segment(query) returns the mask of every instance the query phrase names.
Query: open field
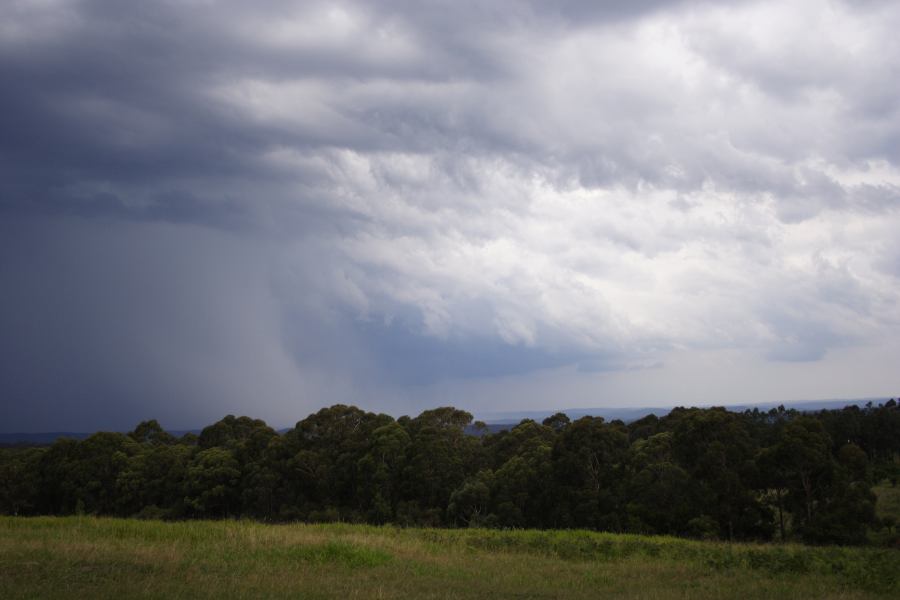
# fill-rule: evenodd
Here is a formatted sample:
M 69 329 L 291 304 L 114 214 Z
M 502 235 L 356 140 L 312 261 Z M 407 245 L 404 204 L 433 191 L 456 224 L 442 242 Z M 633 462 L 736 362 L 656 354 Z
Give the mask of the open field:
M 575 531 L 561 532 L 411 529 L 350 525 L 273 525 L 236 521 L 170 523 L 86 517 L 54 518 L 0 517 L 0 597 L 7 599 L 45 597 L 144 597 L 167 598 L 226 597 L 375 598 L 742 598 L 863 598 L 896 597 L 900 590 L 900 552 L 882 549 L 733 544 Z

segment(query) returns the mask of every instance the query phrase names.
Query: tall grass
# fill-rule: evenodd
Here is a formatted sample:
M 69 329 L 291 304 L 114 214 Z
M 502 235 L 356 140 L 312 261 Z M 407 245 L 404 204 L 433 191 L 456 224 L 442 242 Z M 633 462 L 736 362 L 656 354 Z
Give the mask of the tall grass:
M 0 598 L 71 597 L 111 598 L 130 597 L 180 598 L 211 597 L 392 598 L 618 598 L 855 598 L 900 597 L 900 552 L 885 549 L 762 545 L 691 541 L 676 538 L 607 534 L 583 531 L 521 531 L 412 529 L 341 524 L 319 525 L 269 525 L 240 521 L 174 523 L 85 517 L 57 518 L 0 518 Z

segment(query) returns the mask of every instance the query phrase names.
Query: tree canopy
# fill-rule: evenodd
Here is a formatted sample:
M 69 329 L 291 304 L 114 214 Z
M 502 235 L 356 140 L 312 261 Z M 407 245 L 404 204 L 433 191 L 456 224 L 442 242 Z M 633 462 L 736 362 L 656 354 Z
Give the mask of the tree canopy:
M 560 412 L 538 423 L 530 419 L 494 434 L 465 411 L 446 406 L 399 419 L 342 404 L 323 408 L 281 435 L 259 419 L 229 415 L 203 429 L 199 435 L 171 436 L 155 421 L 141 422 L 128 434 L 99 432 L 81 441 L 61 439 L 48 447 L 0 449 L 0 513 L 24 515 L 82 513 L 172 519 L 246 517 L 270 521 L 346 521 L 411 525 L 522 528 L 573 528 L 748 540 L 796 539 L 812 543 L 864 544 L 867 529 L 880 527 L 874 511 L 873 483 L 886 479 L 896 484 L 900 467 L 900 406 L 894 402 L 811 413 L 786 410 L 732 412 L 722 408 L 678 408 L 663 417 L 650 416 L 630 423 L 586 416 L 573 421 Z

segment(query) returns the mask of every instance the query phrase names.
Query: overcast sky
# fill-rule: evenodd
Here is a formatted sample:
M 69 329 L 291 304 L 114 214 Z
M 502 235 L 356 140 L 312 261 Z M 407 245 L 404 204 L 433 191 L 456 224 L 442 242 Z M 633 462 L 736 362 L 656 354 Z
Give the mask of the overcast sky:
M 507 410 L 603 406 L 698 405 L 898 395 L 900 385 L 900 4 L 891 1 L 693 2 L 392 1 L 378 2 L 6 0 L 0 11 L 0 431 L 126 429 L 150 417 L 173 429 L 203 426 L 230 412 L 263 418 L 276 427 L 289 426 L 319 407 L 341 402 L 400 416 L 447 403 L 481 414 Z

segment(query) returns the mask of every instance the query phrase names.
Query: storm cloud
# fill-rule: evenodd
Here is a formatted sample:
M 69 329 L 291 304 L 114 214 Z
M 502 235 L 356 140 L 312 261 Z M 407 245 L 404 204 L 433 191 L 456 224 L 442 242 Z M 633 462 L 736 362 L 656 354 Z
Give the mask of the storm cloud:
M 127 428 L 142 418 L 160 418 L 167 427 L 193 427 L 233 411 L 288 425 L 324 404 L 346 402 L 397 414 L 447 402 L 478 412 L 512 408 L 771 401 L 816 397 L 891 395 L 900 385 L 900 274 L 900 7 L 891 2 L 562 2 L 276 2 L 41 0 L 0 5 L 0 390 L 3 430 Z

